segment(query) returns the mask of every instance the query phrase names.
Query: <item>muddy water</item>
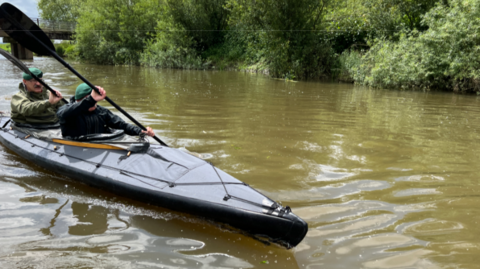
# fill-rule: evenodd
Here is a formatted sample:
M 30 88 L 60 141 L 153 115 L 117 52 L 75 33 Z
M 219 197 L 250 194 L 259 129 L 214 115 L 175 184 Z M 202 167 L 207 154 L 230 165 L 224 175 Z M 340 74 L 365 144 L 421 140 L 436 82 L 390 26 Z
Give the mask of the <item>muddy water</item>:
M 445 93 L 375 90 L 342 84 L 311 82 L 286 82 L 261 76 L 236 72 L 184 71 L 74 64 L 76 69 L 95 84 L 103 86 L 109 96 L 141 122 L 152 127 L 167 144 L 213 155 L 211 160 L 215 165 L 283 204 L 288 205 L 309 224 L 309 231 L 303 242 L 292 250 L 266 244 L 206 220 L 133 201 L 85 186 L 24 160 L 0 145 L 0 264 L 2 268 L 322 268 L 478 268 L 480 244 L 480 190 L 478 169 L 480 162 L 480 97 Z M 53 59 L 37 58 L 29 63 L 44 70 L 46 82 L 69 97 L 80 82 Z M 8 110 L 10 96 L 15 92 L 22 73 L 5 60 L 0 60 L 0 110 Z

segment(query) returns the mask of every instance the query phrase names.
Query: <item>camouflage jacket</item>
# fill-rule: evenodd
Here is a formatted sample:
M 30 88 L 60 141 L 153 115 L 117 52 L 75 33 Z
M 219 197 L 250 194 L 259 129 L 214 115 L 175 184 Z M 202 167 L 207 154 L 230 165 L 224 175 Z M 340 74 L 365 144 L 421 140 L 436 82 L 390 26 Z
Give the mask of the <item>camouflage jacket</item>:
M 40 93 L 33 93 L 27 91 L 23 83 L 19 83 L 19 92 L 12 96 L 11 105 L 11 119 L 15 122 L 19 123 L 40 124 L 57 123 L 58 119 L 56 112 L 64 103 L 61 101 L 53 105 L 48 100 L 48 94 L 46 88 Z

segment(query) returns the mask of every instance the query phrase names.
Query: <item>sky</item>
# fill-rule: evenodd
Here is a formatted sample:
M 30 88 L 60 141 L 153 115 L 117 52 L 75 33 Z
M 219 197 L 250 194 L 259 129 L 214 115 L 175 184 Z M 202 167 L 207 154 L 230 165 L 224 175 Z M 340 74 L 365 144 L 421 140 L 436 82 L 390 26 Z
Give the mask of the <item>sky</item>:
M 0 4 L 2 4 L 6 2 L 11 4 L 13 5 L 19 9 L 29 17 L 33 18 L 37 18 L 39 17 L 39 13 L 37 7 L 38 0 L 0 0 Z M 0 43 L 2 43 L 4 38 L 0 38 Z
M 0 0 L 0 3 L 5 3 L 5 2 L 9 3 L 13 5 L 19 9 L 29 17 L 33 18 L 37 18 L 39 17 L 39 13 L 37 7 L 38 0 Z

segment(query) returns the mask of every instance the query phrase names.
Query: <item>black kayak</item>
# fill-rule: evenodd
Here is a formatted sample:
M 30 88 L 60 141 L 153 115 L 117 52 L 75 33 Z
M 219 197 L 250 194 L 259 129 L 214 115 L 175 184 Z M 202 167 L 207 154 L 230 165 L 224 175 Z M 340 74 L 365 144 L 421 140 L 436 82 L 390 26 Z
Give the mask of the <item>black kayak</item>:
M 13 124 L 6 116 L 0 118 L 0 142 L 10 150 L 42 167 L 54 171 L 91 186 L 146 203 L 188 213 L 223 223 L 253 235 L 290 248 L 300 243 L 307 233 L 308 227 L 306 222 L 294 214 L 288 206 L 284 207 L 244 183 L 224 172 L 205 160 L 182 150 L 137 140 L 118 132 L 108 135 L 86 137 L 81 141 L 67 140 L 61 137 L 60 129 L 35 126 Z

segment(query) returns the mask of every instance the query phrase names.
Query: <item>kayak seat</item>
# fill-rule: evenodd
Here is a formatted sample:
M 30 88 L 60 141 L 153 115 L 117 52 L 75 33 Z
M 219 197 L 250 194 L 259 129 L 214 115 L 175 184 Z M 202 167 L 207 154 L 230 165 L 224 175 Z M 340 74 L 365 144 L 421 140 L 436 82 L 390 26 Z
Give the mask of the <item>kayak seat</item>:
M 23 128 L 42 129 L 56 129 L 60 128 L 60 126 L 59 122 L 50 124 L 42 124 L 24 123 L 20 123 L 14 122 L 12 119 L 12 126 L 19 127 L 19 128 Z

